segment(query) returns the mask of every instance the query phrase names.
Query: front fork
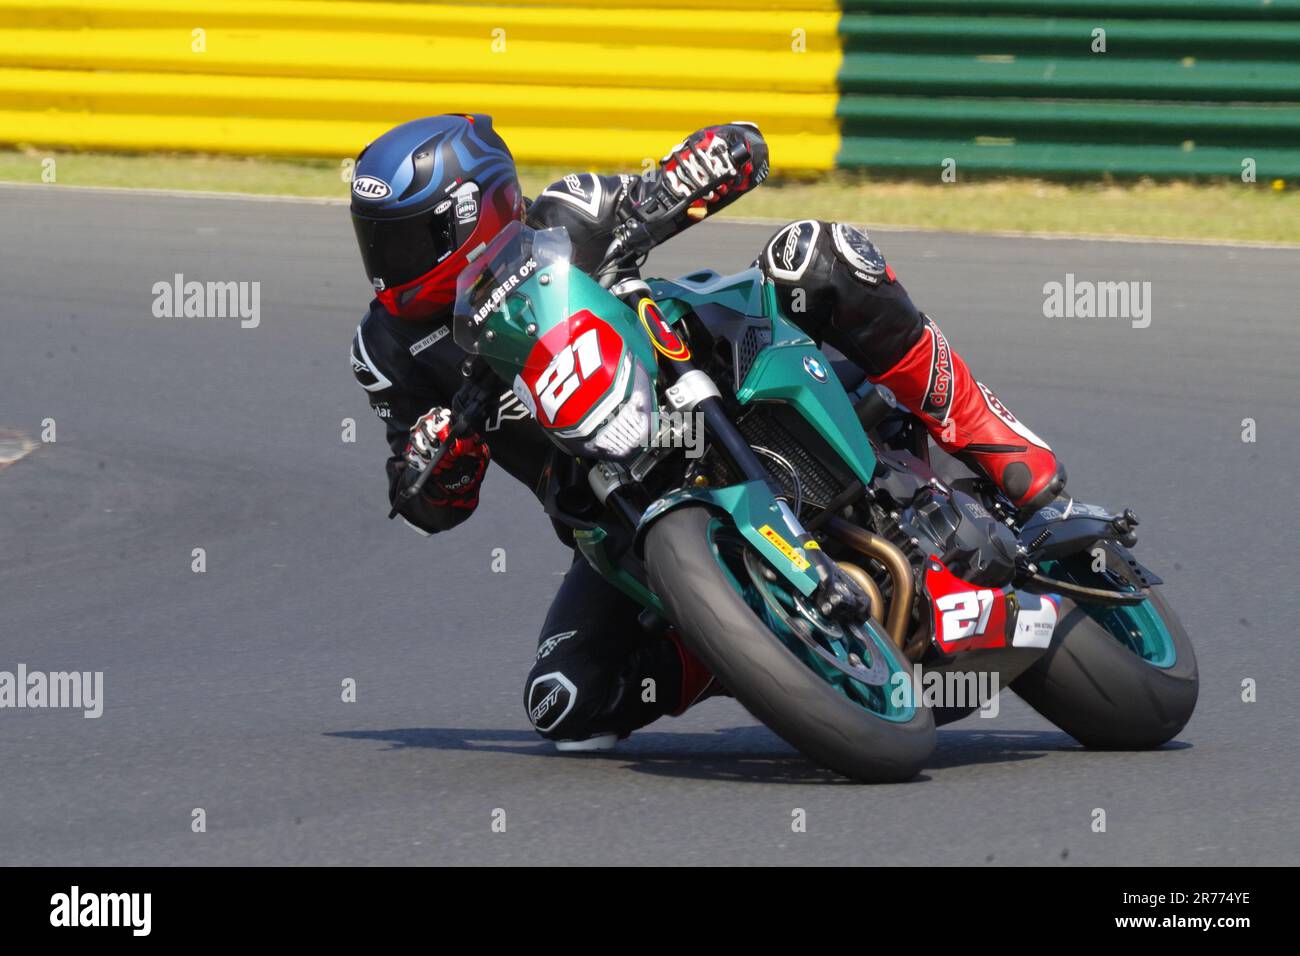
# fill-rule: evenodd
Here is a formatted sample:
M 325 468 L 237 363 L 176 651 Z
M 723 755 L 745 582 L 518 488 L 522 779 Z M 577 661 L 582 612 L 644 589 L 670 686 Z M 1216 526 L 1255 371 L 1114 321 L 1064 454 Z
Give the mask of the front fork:
M 833 565 L 787 503 L 779 496 L 784 494 L 729 416 L 718 389 L 709 376 L 696 367 L 685 347 L 666 348 L 655 337 L 655 331 L 647 321 L 647 327 L 660 358 L 659 365 L 667 385 L 665 394 L 672 411 L 685 414 L 698 413 L 711 442 L 748 489 L 745 515 L 734 515 L 741 531 L 760 545 L 759 550 L 783 570 L 782 558 L 789 562 L 794 572 L 784 574 L 804 595 L 810 594 L 829 578 Z M 614 488 L 610 494 L 617 508 L 626 515 L 636 512 L 639 524 L 644 525 L 648 512 L 638 510 L 626 497 L 625 488 Z M 763 520 L 763 510 L 775 512 L 793 542 L 773 526 L 775 520 Z M 648 308 L 658 308 L 647 298 L 638 303 L 638 313 Z

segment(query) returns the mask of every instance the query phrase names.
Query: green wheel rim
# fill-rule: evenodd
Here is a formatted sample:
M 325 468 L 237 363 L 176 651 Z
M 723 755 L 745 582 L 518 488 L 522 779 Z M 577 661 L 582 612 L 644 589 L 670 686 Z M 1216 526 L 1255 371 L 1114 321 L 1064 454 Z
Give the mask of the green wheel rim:
M 1173 667 L 1177 661 L 1177 649 L 1169 629 L 1151 599 L 1146 599 L 1140 605 L 1108 606 L 1075 602 L 1113 638 L 1143 660 L 1157 668 L 1166 669 Z M 1115 578 L 1092 570 L 1090 556 L 1080 555 L 1052 562 L 1044 562 L 1044 573 L 1052 577 L 1091 587 L 1114 588 L 1121 583 Z M 1123 582 L 1122 590 L 1137 591 L 1130 583 Z
M 886 664 L 889 674 L 882 685 L 873 686 L 854 679 L 810 651 L 807 646 L 773 610 L 743 569 L 735 567 L 738 555 L 725 554 L 719 542 L 721 538 L 730 552 L 733 544 L 743 548 L 743 541 L 723 522 L 715 518 L 709 523 L 708 533 L 710 547 L 716 561 L 732 586 L 777 638 L 810 669 L 852 703 L 878 719 L 902 723 L 912 720 L 916 712 L 915 696 L 900 689 L 910 688 L 911 673 L 896 663 L 891 641 L 874 622 L 868 622 L 862 633 L 870 638 L 869 651 Z M 838 659 L 847 663 L 853 651 L 846 640 L 826 637 L 820 644 Z M 793 608 L 794 598 L 780 581 L 766 584 L 788 607 Z

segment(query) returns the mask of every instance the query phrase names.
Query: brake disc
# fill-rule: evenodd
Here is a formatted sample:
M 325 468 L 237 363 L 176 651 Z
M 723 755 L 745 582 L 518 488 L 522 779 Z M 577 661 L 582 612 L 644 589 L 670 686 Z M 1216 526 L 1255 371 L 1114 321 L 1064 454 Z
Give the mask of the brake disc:
M 798 593 L 790 597 L 798 616 L 791 613 L 773 592 L 770 571 L 754 551 L 746 548 L 744 554 L 745 566 L 753 584 L 769 610 L 806 648 L 827 664 L 852 679 L 869 686 L 881 687 L 890 680 L 891 669 L 884 655 L 876 645 L 869 631 L 854 622 L 846 628 L 825 618 Z M 830 641 L 841 641 L 848 645 L 848 660 L 844 660 L 826 646 Z

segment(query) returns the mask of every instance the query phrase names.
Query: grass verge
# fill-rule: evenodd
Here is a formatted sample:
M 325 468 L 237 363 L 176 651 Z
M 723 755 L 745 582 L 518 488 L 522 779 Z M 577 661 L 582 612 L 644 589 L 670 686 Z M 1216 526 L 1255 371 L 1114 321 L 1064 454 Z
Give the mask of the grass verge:
M 1284 183 L 1187 182 L 1063 183 L 1038 180 L 1008 179 L 946 184 L 874 179 L 863 173 L 837 172 L 815 180 L 773 180 L 728 210 L 739 217 L 783 220 L 808 217 L 843 220 L 882 227 L 891 226 L 967 232 L 1008 232 L 1243 241 L 1300 244 L 1300 191 Z M 178 155 L 134 155 L 32 151 L 0 151 L 0 182 L 41 183 L 53 175 L 52 189 L 62 185 L 173 189 L 346 199 L 347 186 L 337 161 Z M 520 170 L 525 191 L 531 196 L 569 170 L 529 167 Z

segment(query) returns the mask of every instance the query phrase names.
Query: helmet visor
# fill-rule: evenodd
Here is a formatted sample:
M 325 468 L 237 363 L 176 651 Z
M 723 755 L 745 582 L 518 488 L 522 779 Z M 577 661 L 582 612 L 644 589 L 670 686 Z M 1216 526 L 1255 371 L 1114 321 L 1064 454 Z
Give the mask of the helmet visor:
M 377 292 L 404 285 L 429 272 L 454 252 L 471 230 L 458 229 L 455 199 L 448 199 L 426 212 L 400 219 L 374 219 L 353 215 L 353 223 L 365 269 Z

